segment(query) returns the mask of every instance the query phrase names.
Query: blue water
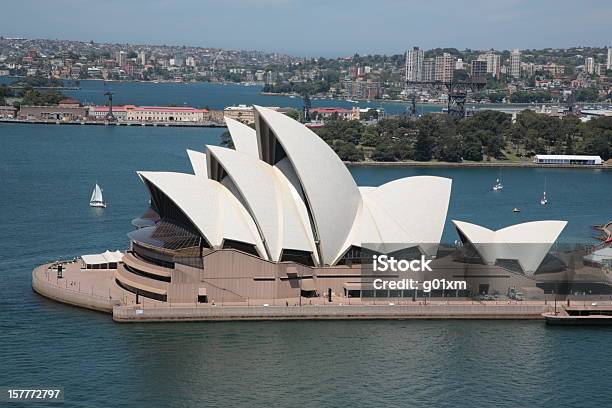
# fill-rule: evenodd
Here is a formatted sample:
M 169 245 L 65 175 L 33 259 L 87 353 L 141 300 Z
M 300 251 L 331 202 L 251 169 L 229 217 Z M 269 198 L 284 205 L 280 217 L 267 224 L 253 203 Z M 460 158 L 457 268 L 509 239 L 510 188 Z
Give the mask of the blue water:
M 113 102 L 117 105 L 129 104 L 142 105 L 155 105 L 164 106 L 171 105 L 182 106 L 207 107 L 211 109 L 220 110 L 228 106 L 240 104 L 302 108 L 303 104 L 302 98 L 292 98 L 288 96 L 275 96 L 261 95 L 261 87 L 232 84 L 198 83 L 183 83 L 123 82 L 106 82 L 98 80 L 80 80 L 79 90 L 61 90 L 65 95 L 75 98 L 85 104 L 105 104 L 108 98 L 103 94 L 109 90 L 113 92 Z M 383 108 L 386 113 L 394 115 L 404 113 L 407 107 L 406 103 L 390 102 L 365 102 L 353 103 L 338 99 L 312 99 L 312 106 L 316 107 L 327 106 L 349 108 L 356 106 L 363 108 Z M 418 112 L 423 113 L 441 111 L 441 105 L 426 104 L 418 106 Z M 0 83 L 12 83 L 16 78 L 8 77 L 0 77 Z M 67 80 L 65 86 L 75 85 Z
M 61 386 L 66 392 L 66 407 L 304 406 L 407 406 L 458 407 L 575 406 L 596 408 L 610 406 L 608 378 L 612 378 L 612 357 L 609 352 L 612 329 L 552 329 L 539 322 L 438 322 L 416 321 L 394 322 L 295 322 L 184 324 L 116 324 L 106 315 L 54 303 L 33 293 L 30 286 L 31 268 L 48 260 L 126 247 L 130 221 L 147 207 L 147 196 L 135 173 L 139 170 L 189 171 L 185 148 L 202 150 L 204 144 L 217 144 L 221 129 L 15 125 L 0 125 L 0 323 L 0 387 Z M 396 178 L 416 174 L 435 174 L 454 178 L 448 219 L 460 219 L 495 228 L 531 219 L 566 219 L 570 222 L 564 234 L 565 240 L 585 241 L 591 236 L 590 225 L 612 220 L 612 172 L 596 170 L 504 169 L 504 191 L 496 194 L 488 190 L 497 176 L 497 169 L 442 169 L 352 168 L 355 177 L 362 185 L 377 185 Z M 109 207 L 102 211 L 90 208 L 87 201 L 96 180 L 102 186 Z M 551 204 L 543 209 L 537 201 L 547 177 Z M 444 240 L 456 239 L 448 222 Z M 516 205 L 523 210 L 518 216 L 510 211 Z

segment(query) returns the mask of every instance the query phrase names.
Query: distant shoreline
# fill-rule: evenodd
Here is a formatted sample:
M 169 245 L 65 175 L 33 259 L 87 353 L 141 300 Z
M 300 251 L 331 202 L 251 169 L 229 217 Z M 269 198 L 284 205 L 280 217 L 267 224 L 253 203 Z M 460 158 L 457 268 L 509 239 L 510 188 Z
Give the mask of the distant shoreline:
M 427 162 L 411 161 L 385 162 L 374 162 L 370 161 L 352 162 L 345 161 L 344 163 L 349 167 L 381 167 L 398 168 L 421 167 L 446 168 L 498 168 L 502 167 L 513 168 L 553 168 L 576 169 L 599 169 L 608 170 L 612 169 L 612 165 L 605 164 L 601 165 L 579 165 L 557 164 L 541 164 L 530 162 L 463 162 L 459 163 L 451 162 L 443 162 L 431 161 Z

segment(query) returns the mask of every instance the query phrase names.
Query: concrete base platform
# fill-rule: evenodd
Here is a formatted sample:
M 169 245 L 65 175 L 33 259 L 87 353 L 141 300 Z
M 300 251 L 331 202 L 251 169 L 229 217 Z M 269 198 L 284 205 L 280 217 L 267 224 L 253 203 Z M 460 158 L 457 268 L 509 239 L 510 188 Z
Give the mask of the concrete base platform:
M 446 304 L 410 305 L 347 305 L 303 306 L 214 306 L 190 307 L 186 306 L 174 307 L 150 307 L 118 306 L 113 309 L 113 319 L 118 322 L 154 322 L 177 321 L 213 321 L 262 320 L 350 320 L 395 319 L 533 319 L 542 320 L 542 312 L 547 309 L 544 305 L 490 304 L 456 304 L 450 302 Z
M 32 273 L 32 287 L 39 294 L 59 302 L 111 314 L 116 322 L 212 321 L 263 320 L 317 320 L 350 319 L 360 320 L 373 319 L 543 319 L 542 314 L 550 309 L 551 305 L 546 305 L 543 301 L 533 302 L 482 302 L 467 300 L 446 300 L 442 299 L 414 302 L 402 299 L 401 304 L 394 300 L 372 299 L 350 299 L 337 297 L 330 303 L 322 298 L 308 299 L 308 303 L 298 307 L 296 299 L 267 299 L 251 300 L 249 304 L 242 303 L 208 304 L 175 304 L 141 298 L 142 304 L 136 304 L 135 295 L 117 286 L 114 280 L 114 270 L 81 270 L 79 263 L 65 263 L 62 279 L 57 277 L 57 270 L 53 264 L 40 265 Z

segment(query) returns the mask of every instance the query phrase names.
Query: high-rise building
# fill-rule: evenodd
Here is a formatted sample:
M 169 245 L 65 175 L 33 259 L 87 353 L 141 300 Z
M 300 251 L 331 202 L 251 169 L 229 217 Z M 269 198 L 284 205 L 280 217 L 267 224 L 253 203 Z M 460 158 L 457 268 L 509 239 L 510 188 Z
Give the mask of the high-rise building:
M 433 58 L 428 58 L 423 60 L 423 67 L 422 80 L 425 81 L 434 81 L 435 79 L 435 59 Z
M 492 51 L 479 55 L 477 61 L 485 61 L 487 65 L 487 74 L 491 74 L 495 78 L 499 77 L 500 73 L 500 69 L 501 65 L 500 56 Z
M 586 72 L 590 75 L 594 74 L 595 72 L 595 67 L 594 58 L 592 57 L 587 57 L 585 60 L 585 62 L 584 67 Z
M 511 76 L 515 78 L 519 78 L 521 70 L 520 72 L 521 55 L 520 50 L 516 49 L 515 49 L 511 52 L 510 61 L 510 70 Z
M 116 61 L 119 66 L 122 67 L 125 65 L 127 58 L 127 53 L 124 51 L 118 51 L 116 54 Z
M 405 76 L 407 81 L 419 81 L 423 80 L 423 67 L 424 51 L 418 47 L 414 47 L 406 52 L 406 60 L 405 67 L 406 71 Z
M 612 70 L 612 47 L 608 47 L 607 52 L 607 65 L 606 63 L 607 70 Z
M 475 60 L 471 62 L 471 73 L 470 73 L 472 81 L 482 81 L 486 80 L 487 72 L 487 61 Z
M 454 57 L 448 53 L 444 53 L 444 54 L 435 58 L 435 77 L 436 81 L 448 82 L 452 81 L 453 76 L 453 72 L 455 64 Z
M 140 51 L 138 54 L 138 58 L 141 65 L 146 65 L 146 56 L 145 51 Z

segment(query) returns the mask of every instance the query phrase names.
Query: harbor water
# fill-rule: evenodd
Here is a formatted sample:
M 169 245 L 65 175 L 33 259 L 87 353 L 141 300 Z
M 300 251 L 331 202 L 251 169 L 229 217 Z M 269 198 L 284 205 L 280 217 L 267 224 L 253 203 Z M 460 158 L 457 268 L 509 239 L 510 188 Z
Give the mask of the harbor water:
M 612 377 L 612 357 L 608 351 L 612 329 L 575 329 L 546 327 L 543 322 L 497 321 L 395 321 L 265 322 L 146 324 L 115 324 L 110 316 L 55 303 L 32 293 L 30 274 L 35 265 L 55 259 L 126 248 L 130 222 L 148 206 L 146 192 L 135 172 L 141 170 L 191 171 L 185 149 L 203 150 L 205 144 L 218 144 L 222 129 L 24 125 L 4 124 L 0 126 L 0 318 L 0 386 L 17 388 L 38 387 L 64 387 L 66 407 L 304 406 L 398 406 L 471 407 L 562 406 L 599 407 L 611 406 L 607 379 Z M 612 220 L 612 172 L 606 170 L 510 168 L 502 170 L 503 192 L 490 191 L 499 174 L 496 168 L 354 168 L 350 169 L 360 185 L 376 185 L 405 176 L 429 173 L 454 179 L 444 241 L 451 242 L 457 238 L 450 224 L 452 218 L 496 228 L 530 220 L 557 219 L 570 221 L 560 239 L 569 242 L 592 242 L 591 225 Z M 103 188 L 108 209 L 89 208 L 89 198 L 96 181 Z M 549 206 L 538 203 L 546 178 Z

